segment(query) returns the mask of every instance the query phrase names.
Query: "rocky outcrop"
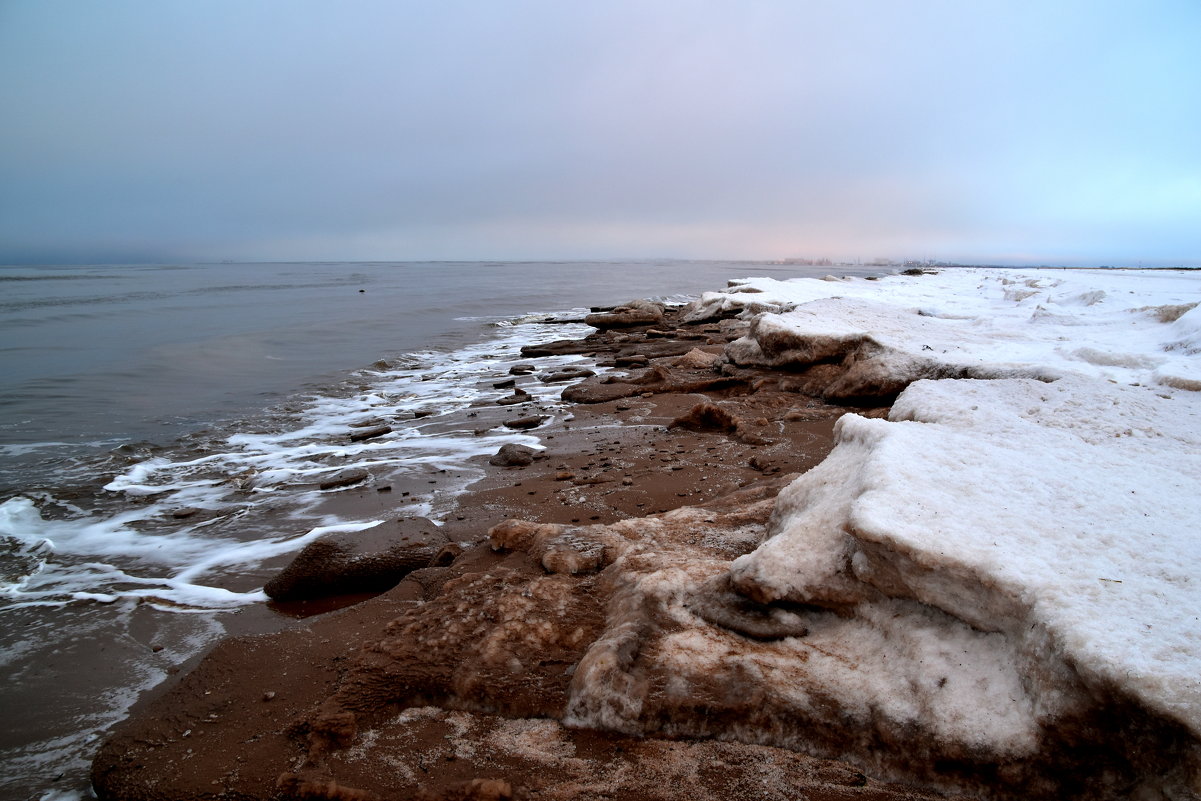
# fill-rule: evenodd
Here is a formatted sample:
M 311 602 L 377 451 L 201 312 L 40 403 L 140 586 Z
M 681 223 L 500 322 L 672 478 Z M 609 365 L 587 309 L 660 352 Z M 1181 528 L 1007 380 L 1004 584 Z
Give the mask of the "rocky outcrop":
M 634 300 L 616 307 L 610 311 L 587 315 L 584 320 L 585 323 L 602 330 L 654 325 L 661 323 L 664 318 L 665 308 L 663 304 L 645 300 Z
M 378 592 L 392 588 L 410 572 L 428 566 L 447 541 L 436 525 L 425 518 L 411 518 L 356 532 L 339 532 L 327 534 L 310 543 L 277 575 L 263 587 L 267 595 L 277 601 L 307 600 L 335 595 Z

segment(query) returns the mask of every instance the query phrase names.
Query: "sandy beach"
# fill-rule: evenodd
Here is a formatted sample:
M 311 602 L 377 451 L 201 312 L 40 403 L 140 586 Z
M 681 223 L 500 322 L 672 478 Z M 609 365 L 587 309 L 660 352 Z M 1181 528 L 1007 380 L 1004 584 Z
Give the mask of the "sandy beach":
M 1020 542 L 1002 563 L 943 553 L 954 540 L 933 540 L 934 550 L 874 531 L 866 500 L 883 496 L 844 488 L 872 473 L 858 463 L 874 432 L 940 431 L 924 392 L 983 409 L 992 388 L 1021 393 L 1059 387 L 1082 402 L 1081 381 L 1036 360 L 1023 364 L 908 356 L 880 306 L 867 306 L 877 330 L 832 333 L 840 318 L 827 312 L 820 335 L 775 324 L 842 295 L 814 281 L 778 288 L 740 282 L 687 307 L 663 310 L 639 304 L 589 317 L 598 333 L 526 349 L 529 362 L 494 378 L 495 396 L 467 413 L 480 425 L 535 429 L 543 448 L 502 448 L 441 527 L 417 519 L 393 520 L 365 541 L 339 533 L 317 541 L 267 587 L 277 609 L 306 617 L 282 633 L 225 639 L 190 672 L 146 698 L 100 750 L 92 775 L 100 798 L 934 798 L 1080 798 L 1193 797 L 1198 776 L 1190 681 L 1172 678 L 1192 657 L 1161 658 L 1153 685 L 1138 681 L 1119 618 L 1106 621 L 1123 641 L 1077 641 L 1071 612 L 1093 589 L 1057 602 L 1036 600 L 1041 559 Z M 955 462 L 944 475 L 917 445 L 906 451 L 925 483 L 906 487 L 901 506 L 886 505 L 890 523 L 938 502 L 970 523 L 978 510 L 948 490 L 956 475 L 992 464 L 999 495 L 1011 465 L 977 444 L 998 427 L 991 422 L 976 435 L 975 466 L 942 445 L 929 453 Z M 351 475 L 336 500 L 353 517 L 386 515 L 393 500 L 420 488 Z M 1171 412 L 1189 429 L 1195 391 L 1171 389 L 1185 374 L 1161 360 L 1158 399 L 1179 400 Z M 563 381 L 571 413 L 553 418 L 522 388 Z M 919 354 L 938 346 L 930 320 L 955 320 L 928 307 L 895 318 L 922 327 Z M 1180 330 L 1194 303 L 1138 312 Z M 585 354 L 589 367 L 539 369 L 539 355 Z M 1136 381 L 1114 408 L 1139 410 L 1146 394 Z M 380 595 L 346 594 L 357 583 L 397 581 Z M 1059 283 L 1044 274 L 1034 293 L 1004 296 L 1017 306 Z M 959 537 L 996 536 L 985 521 L 961 526 Z M 1034 582 L 1012 589 L 1005 570 L 1017 563 Z M 1190 514 L 1168 511 L 1159 522 L 1161 535 Z M 1091 363 L 1122 363 L 1121 354 L 1087 351 Z M 1027 455 L 1018 473 L 1048 484 Z M 777 305 L 790 292 L 835 296 Z M 962 328 L 946 342 L 981 351 Z M 1035 526 L 1028 508 L 1003 525 Z M 1116 585 L 1140 583 L 1127 563 Z M 1063 490 L 1091 491 L 1083 473 Z M 1179 473 L 1185 487 L 1196 481 L 1191 463 Z M 1186 619 L 1170 637 L 1196 635 Z M 1161 423 L 1154 436 L 1179 436 Z
M 544 566 L 528 550 L 496 546 L 487 534 L 517 519 L 566 530 L 643 520 L 672 530 L 699 513 L 710 529 L 703 539 L 692 532 L 673 544 L 694 555 L 736 557 L 762 538 L 777 491 L 830 452 L 834 422 L 848 410 L 801 394 L 774 370 L 744 369 L 715 374 L 713 366 L 726 343 L 745 333 L 746 325 L 681 325 L 678 307 L 660 324 L 614 328 L 573 344 L 603 365 L 634 357 L 628 377 L 641 383 L 572 382 L 580 401 L 567 418 L 538 430 L 547 447 L 526 465 L 491 465 L 487 476 L 459 498 L 456 519 L 416 534 L 410 521 L 400 521 L 371 546 L 379 552 L 402 545 L 434 556 L 383 595 L 344 594 L 273 601 L 270 608 L 303 618 L 296 627 L 277 634 L 227 639 L 185 676 L 145 700 L 97 759 L 94 778 L 101 797 L 191 798 L 225 794 L 234 797 L 365 798 L 591 798 L 785 797 L 891 799 L 926 798 L 925 793 L 869 779 L 854 766 L 764 745 L 642 736 L 564 727 L 561 723 L 570 668 L 604 625 L 596 567 L 565 571 L 578 602 L 513 617 L 501 612 L 511 591 L 527 594 L 543 584 Z M 293 723 L 355 681 L 345 668 L 371 640 L 405 618 L 429 632 L 457 631 L 450 649 L 415 644 L 403 661 L 426 677 L 380 707 L 405 719 L 385 751 L 360 755 L 350 773 L 289 772 L 306 748 Z M 387 514 L 394 497 L 426 489 L 414 483 L 363 484 L 344 490 L 332 504 L 351 519 Z M 506 660 L 476 650 L 489 633 L 472 618 L 489 608 L 490 623 L 553 628 L 552 632 L 506 632 Z M 469 412 L 482 428 L 538 413 L 537 404 L 487 404 Z M 410 765 L 393 776 L 363 776 L 362 764 Z M 258 611 L 245 610 L 245 630 L 269 624 Z M 194 718 L 203 722 L 182 738 L 177 723 Z M 710 421 L 700 413 L 716 407 L 730 416 Z M 501 378 L 498 402 L 514 391 Z M 451 732 L 463 732 L 463 744 L 447 744 Z M 234 709 L 262 710 L 263 715 L 231 715 Z M 857 410 L 882 416 L 886 406 Z M 540 381 L 536 372 L 519 380 Z

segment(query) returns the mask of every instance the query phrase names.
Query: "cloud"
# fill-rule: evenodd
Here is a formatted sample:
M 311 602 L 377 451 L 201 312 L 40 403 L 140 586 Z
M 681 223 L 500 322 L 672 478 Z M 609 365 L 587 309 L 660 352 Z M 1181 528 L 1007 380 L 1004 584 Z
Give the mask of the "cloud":
M 736 256 L 827 255 L 1031 252 L 1106 259 L 1100 248 L 1158 258 L 1198 258 L 1197 226 L 1187 224 L 1201 173 L 1195 142 L 1201 110 L 1192 64 L 1201 11 L 1189 2 L 1012 4 L 864 0 L 848 3 L 627 1 L 566 3 L 519 0 L 506 4 L 389 2 L 117 3 L 72 9 L 17 0 L 0 11 L 0 104 L 14 111 L 0 135 L 0 257 L 90 260 L 135 253 L 145 258 L 513 258 L 624 255 Z

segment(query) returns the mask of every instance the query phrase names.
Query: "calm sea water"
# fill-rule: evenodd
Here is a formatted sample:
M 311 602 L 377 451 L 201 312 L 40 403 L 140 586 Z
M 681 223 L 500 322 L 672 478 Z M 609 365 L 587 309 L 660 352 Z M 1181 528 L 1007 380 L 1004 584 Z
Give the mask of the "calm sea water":
M 612 304 L 638 297 L 676 297 L 722 287 L 732 276 L 822 274 L 822 268 L 801 268 L 762 263 L 661 261 L 585 263 L 355 263 L 156 265 L 61 267 L 0 267 L 0 443 L 7 446 L 60 442 L 76 447 L 110 447 L 122 441 L 170 442 L 186 431 L 252 413 L 297 391 L 335 380 L 340 373 L 396 354 L 431 348 L 447 350 L 487 337 L 490 323 L 528 313 Z M 11 491 L 20 487 L 9 460 L 0 476 L 0 487 Z M 30 460 L 22 460 L 24 471 L 36 470 Z M 10 446 L 8 457 L 24 452 Z
M 479 473 L 472 460 L 509 441 L 537 445 L 537 433 L 473 432 L 462 416 L 518 358 L 524 342 L 585 334 L 590 328 L 533 322 L 526 316 L 573 312 L 642 297 L 682 300 L 737 277 L 821 275 L 832 270 L 755 262 L 664 262 L 251 264 L 56 267 L 0 267 L 0 661 L 6 676 L 0 692 L 0 798 L 77 798 L 87 796 L 87 763 L 97 742 L 140 693 L 219 635 L 231 611 L 261 603 L 262 567 L 332 528 L 360 530 L 382 522 L 334 515 L 318 480 L 347 467 L 363 467 L 377 476 L 439 476 L 438 488 L 405 499 L 392 513 L 437 516 Z M 397 422 L 389 436 L 348 447 L 347 426 L 378 415 Z M 552 413 L 560 386 L 530 387 Z M 184 519 L 173 514 L 185 506 L 202 512 Z

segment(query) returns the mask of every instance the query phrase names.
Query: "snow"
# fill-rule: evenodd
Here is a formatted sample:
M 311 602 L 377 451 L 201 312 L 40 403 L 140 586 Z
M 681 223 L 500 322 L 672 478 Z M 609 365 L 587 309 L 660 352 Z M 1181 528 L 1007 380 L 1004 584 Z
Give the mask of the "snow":
M 730 357 L 737 363 L 800 366 L 869 346 L 871 359 L 907 382 L 922 377 L 944 377 L 957 370 L 970 377 L 1024 376 L 1051 379 L 1070 372 L 1127 382 L 1156 383 L 1177 387 L 1201 379 L 1195 358 L 1201 347 L 1201 277 L 1196 272 L 1103 270 L 1015 270 L 962 268 L 921 276 L 889 276 L 877 281 L 850 278 L 844 281 L 749 279 L 724 293 L 705 293 L 692 314 L 695 319 L 743 309 L 763 313 L 753 320 L 751 336 L 730 345 Z
M 706 294 L 695 315 L 746 307 L 760 310 L 748 336 L 730 345 L 728 359 L 800 367 L 816 361 L 872 362 L 878 380 L 903 388 L 887 420 L 848 415 L 839 421 L 836 447 L 829 457 L 782 492 L 766 542 L 731 566 L 732 585 L 758 602 L 795 601 L 833 608 L 881 631 L 921 616 L 884 614 L 896 603 L 915 603 L 938 613 L 915 631 L 878 638 L 875 658 L 905 671 L 907 638 L 935 651 L 940 640 L 955 654 L 970 632 L 1005 638 L 957 666 L 959 677 L 995 673 L 1000 653 L 1019 682 L 1017 712 L 982 715 L 969 735 L 1000 750 L 1028 748 L 1030 733 L 1079 705 L 1113 693 L 1201 734 L 1201 585 L 1194 572 L 1201 556 L 1201 334 L 1201 273 L 1151 271 L 963 270 L 871 282 L 751 279 L 732 292 Z M 939 717 L 949 709 L 963 722 L 963 697 L 949 707 L 934 694 L 912 702 L 923 727 L 942 736 L 970 736 Z M 841 687 L 848 704 L 873 693 L 861 685 L 869 671 Z

